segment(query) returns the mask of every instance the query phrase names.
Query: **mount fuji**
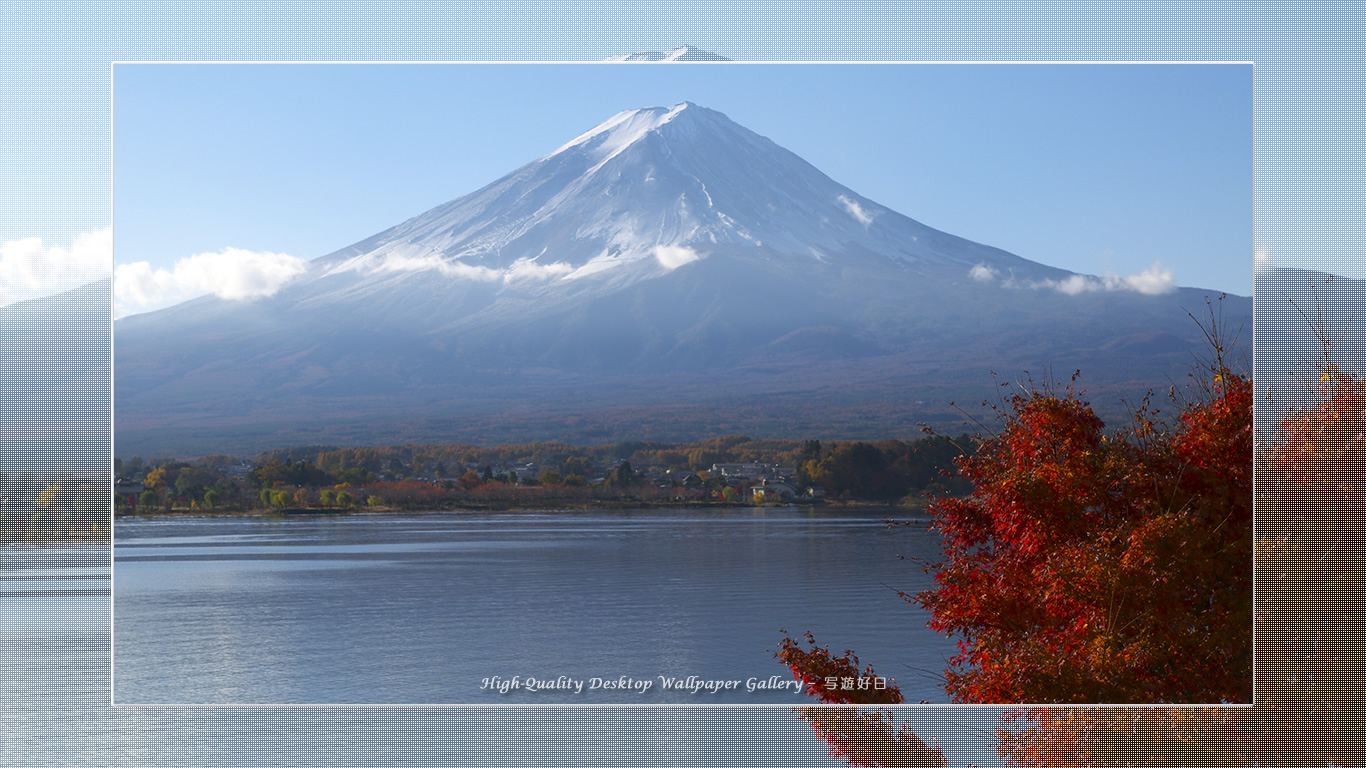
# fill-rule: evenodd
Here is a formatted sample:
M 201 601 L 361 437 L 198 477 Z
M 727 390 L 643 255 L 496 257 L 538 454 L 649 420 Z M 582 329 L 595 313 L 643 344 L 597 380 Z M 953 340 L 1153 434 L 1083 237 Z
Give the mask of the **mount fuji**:
M 115 322 L 115 435 L 119 454 L 240 452 L 289 444 L 453 441 L 684 439 L 740 431 L 777 436 L 890 437 L 914 431 L 915 422 L 958 423 L 952 402 L 971 403 L 995 392 L 990 372 L 1069 375 L 1080 367 L 1087 390 L 1118 412 L 1120 400 L 1183 378 L 1204 337 L 1187 312 L 1201 316 L 1214 291 L 1174 288 L 1158 281 L 1103 279 L 1057 269 L 933 229 L 842 186 L 797 156 L 712 110 L 687 103 L 624 111 L 487 186 L 309 263 L 304 273 L 270 297 L 244 302 L 207 297 Z M 1232 296 L 1223 309 L 1229 325 L 1251 334 L 1251 299 Z
M 657 62 L 662 63 L 708 61 L 731 61 L 727 58 L 689 45 L 684 45 L 665 52 L 652 51 L 610 56 L 602 61 L 609 62 Z

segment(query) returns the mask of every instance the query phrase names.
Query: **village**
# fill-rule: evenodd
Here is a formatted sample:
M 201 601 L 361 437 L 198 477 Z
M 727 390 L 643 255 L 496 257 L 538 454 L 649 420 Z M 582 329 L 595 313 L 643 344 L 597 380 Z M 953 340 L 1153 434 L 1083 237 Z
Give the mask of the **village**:
M 700 472 L 656 467 L 635 471 L 627 460 L 619 460 L 606 464 L 588 464 L 581 468 L 586 474 L 565 474 L 533 462 L 465 466 L 465 473 L 454 479 L 437 475 L 399 476 L 387 473 L 360 487 L 362 494 L 349 490 L 356 487 L 345 481 L 325 487 L 278 482 L 261 489 L 259 510 L 277 509 L 288 513 L 342 511 L 359 506 L 372 508 L 413 506 L 412 501 L 462 498 L 466 501 L 509 500 L 508 491 L 519 491 L 524 500 L 616 500 L 642 502 L 762 504 L 822 503 L 827 493 L 822 485 L 801 483 L 796 467 L 757 463 L 720 463 Z M 150 484 L 147 478 L 117 477 L 114 484 L 116 514 L 185 511 L 208 512 L 242 508 L 232 501 L 252 499 L 246 488 L 254 468 L 244 462 L 214 468 L 237 483 L 218 481 L 211 486 L 196 487 L 193 479 L 178 486 L 158 483 L 178 479 L 179 472 L 164 472 Z M 429 486 L 435 493 L 414 492 L 414 484 Z M 193 478 L 197 473 L 190 467 L 187 476 Z
M 971 439 L 928 438 L 910 442 L 892 440 L 877 442 L 766 441 L 735 437 L 682 445 L 635 443 L 583 448 L 558 444 L 539 444 L 481 449 L 468 446 L 399 446 L 386 448 L 304 449 L 263 453 L 251 460 L 215 455 L 192 461 L 115 459 L 114 505 L 115 515 L 183 513 L 318 513 L 392 509 L 584 507 L 627 504 L 794 504 L 872 502 L 916 505 L 926 492 L 964 492 L 966 485 L 952 474 L 953 460 Z

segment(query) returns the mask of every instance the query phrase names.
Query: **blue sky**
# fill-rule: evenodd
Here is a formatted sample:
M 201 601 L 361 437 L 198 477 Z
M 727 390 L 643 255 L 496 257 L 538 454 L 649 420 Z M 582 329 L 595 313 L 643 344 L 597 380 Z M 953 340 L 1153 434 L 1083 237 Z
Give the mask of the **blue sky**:
M 739 64 L 640 66 L 598 64 L 301 65 L 115 64 L 113 78 L 113 179 L 116 265 L 140 263 L 146 303 L 134 312 L 194 292 L 173 279 L 177 261 L 204 254 L 195 264 L 235 264 L 234 253 L 311 260 L 478 188 L 548 152 L 620 110 L 689 100 L 722 112 L 789 149 L 853 190 L 932 226 L 1051 265 L 1089 274 L 1134 274 L 1160 261 L 1181 284 L 1251 295 L 1253 265 L 1251 65 L 1027 65 Z

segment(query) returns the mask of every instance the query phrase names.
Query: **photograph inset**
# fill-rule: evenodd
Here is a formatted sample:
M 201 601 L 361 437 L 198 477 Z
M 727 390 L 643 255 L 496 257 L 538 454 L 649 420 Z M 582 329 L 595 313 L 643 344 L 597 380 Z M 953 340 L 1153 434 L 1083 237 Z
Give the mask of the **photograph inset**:
M 114 699 L 115 704 L 369 704 L 1250 703 L 1252 694 L 1251 67 L 741 65 L 711 62 L 673 65 L 117 65 L 114 75 L 115 354 Z

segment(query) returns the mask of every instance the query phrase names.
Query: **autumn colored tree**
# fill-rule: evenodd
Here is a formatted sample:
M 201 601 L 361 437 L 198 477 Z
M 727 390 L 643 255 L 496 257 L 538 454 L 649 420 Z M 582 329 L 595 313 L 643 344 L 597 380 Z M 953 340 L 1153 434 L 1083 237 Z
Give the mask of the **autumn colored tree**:
M 975 489 L 968 497 L 940 499 L 930 507 L 943 540 L 945 562 L 935 565 L 936 588 L 908 597 L 932 612 L 930 627 L 962 638 L 946 676 L 946 691 L 957 702 L 1161 703 L 1246 702 L 1251 700 L 1252 403 L 1250 381 L 1221 366 L 1215 370 L 1209 399 L 1186 404 L 1176 427 L 1161 427 L 1141 408 L 1129 428 L 1111 433 L 1075 391 L 1031 391 L 1008 398 L 1003 430 L 957 463 Z
M 1286 417 L 1258 451 L 1257 627 L 1257 697 L 1254 708 L 1109 710 L 1035 708 L 1011 713 L 1012 727 L 1003 730 L 1000 751 L 1010 765 L 1028 768 L 1063 765 L 1114 767 L 1171 765 L 1366 766 L 1366 662 L 1361 651 L 1360 627 L 1366 624 L 1366 603 L 1360 597 L 1366 578 L 1366 530 L 1355 524 L 1366 512 L 1366 380 L 1345 374 L 1329 362 L 1321 371 L 1317 402 Z
M 895 704 L 903 702 L 903 697 L 895 681 L 879 677 L 870 665 L 860 669 L 858 657 L 851 650 L 839 657 L 833 656 L 827 646 L 818 646 L 810 632 L 805 632 L 806 648 L 785 633 L 774 656 L 791 668 L 797 680 L 801 681 L 805 692 L 825 703 Z
M 940 748 L 926 743 L 905 723 L 895 727 L 893 713 L 885 708 L 871 709 L 820 707 L 803 707 L 797 709 L 797 714 L 809 723 L 818 736 L 829 744 L 831 757 L 845 761 L 855 768 L 946 768 L 947 762 Z
M 955 461 L 961 476 L 973 486 L 969 496 L 938 498 L 929 508 L 942 539 L 943 561 L 925 564 L 934 573 L 935 588 L 903 597 L 929 610 L 931 628 L 960 639 L 945 675 L 945 690 L 954 701 L 966 703 L 1198 703 L 1252 701 L 1252 383 L 1228 367 L 1216 328 L 1210 335 L 1214 359 L 1194 376 L 1201 385 L 1189 400 L 1175 400 L 1179 417 L 1170 425 L 1159 422 L 1145 400 L 1122 429 L 1109 429 L 1071 384 L 1033 388 L 1007 397 L 997 409 L 1001 430 Z
M 1360 627 L 1366 624 L 1366 602 L 1361 597 L 1366 578 L 1366 530 L 1355 523 L 1366 513 L 1366 379 L 1343 373 L 1326 355 L 1319 371 L 1317 398 L 1309 405 L 1289 413 L 1257 446 L 1256 631 L 1256 701 L 1252 708 L 1027 708 L 1006 712 L 997 749 L 1008 765 L 1029 768 L 1064 766 L 1123 768 L 1181 765 L 1318 766 L 1366 767 L 1366 658 L 1361 651 Z M 1225 415 L 1207 401 L 1188 422 L 1183 455 L 1209 459 L 1221 451 L 1217 440 L 1201 441 L 1200 436 L 1230 434 L 1209 424 Z M 871 728 L 850 720 L 823 724 L 840 731 L 835 738 L 882 744 L 888 758 L 874 763 L 849 761 L 855 765 L 893 765 L 902 758 Z
M 177 470 L 172 466 L 164 464 L 156 467 L 147 473 L 144 483 L 146 487 L 151 489 L 156 490 L 166 487 L 169 483 L 174 481 L 174 475 Z
M 816 735 L 829 744 L 831 756 L 845 761 L 855 768 L 945 768 L 947 763 L 941 749 L 928 745 L 905 724 L 895 728 L 893 713 L 886 708 L 864 709 L 841 707 L 798 707 L 795 713 L 811 725 Z M 894 680 L 887 680 L 883 686 L 872 684 L 860 686 L 858 680 L 882 680 L 870 665 L 860 668 L 857 656 L 851 650 L 836 658 L 826 646 L 818 646 L 810 632 L 806 632 L 805 645 L 785 635 L 774 655 L 791 668 L 806 693 L 827 704 L 896 704 L 905 701 Z
M 43 489 L 37 496 L 36 505 L 50 511 L 64 510 L 69 506 L 70 492 L 62 483 L 52 483 Z

